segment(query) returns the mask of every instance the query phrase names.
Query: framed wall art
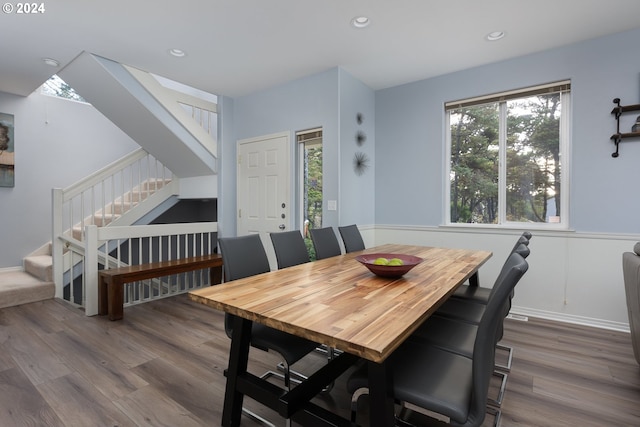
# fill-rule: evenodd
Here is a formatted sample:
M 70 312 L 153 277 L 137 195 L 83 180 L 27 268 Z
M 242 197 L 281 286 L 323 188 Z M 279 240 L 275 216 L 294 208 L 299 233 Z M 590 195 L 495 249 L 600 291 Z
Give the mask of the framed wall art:
M 15 174 L 14 170 L 15 166 L 14 149 L 15 145 L 14 130 L 14 116 L 10 114 L 0 113 L 0 187 L 14 187 L 15 183 Z

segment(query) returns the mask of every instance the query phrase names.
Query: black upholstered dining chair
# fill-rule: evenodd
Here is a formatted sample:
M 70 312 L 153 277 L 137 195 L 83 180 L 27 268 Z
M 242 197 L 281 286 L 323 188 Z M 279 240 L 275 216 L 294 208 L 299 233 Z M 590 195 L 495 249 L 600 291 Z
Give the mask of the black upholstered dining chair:
M 487 305 L 474 337 L 473 351 L 471 357 L 421 341 L 410 339 L 406 340 L 387 360 L 393 377 L 393 394 L 397 402 L 413 405 L 449 417 L 452 426 L 475 427 L 481 426 L 488 411 L 496 416 L 494 425 L 498 425 L 501 411 L 497 408 L 487 407 L 489 384 L 494 369 L 495 348 L 494 344 L 503 315 L 503 307 L 513 289 L 528 268 L 527 261 L 520 255 L 514 252 L 503 266 L 503 271 L 494 284 L 496 290 Z M 367 365 L 362 365 L 347 379 L 347 389 L 356 398 L 361 390 L 368 388 Z M 354 419 L 358 401 L 352 400 L 352 419 Z
M 348 253 L 363 250 L 365 249 L 365 245 L 360 232 L 356 224 L 351 225 L 338 227 L 345 249 L 345 252 Z
M 487 304 L 491 292 L 491 288 L 479 286 L 478 279 L 478 273 L 476 273 L 468 285 L 462 285 L 453 294 L 451 300 L 460 299 L 481 304 Z M 529 254 L 528 246 L 532 235 L 529 231 L 524 231 L 515 243 L 510 253 L 519 252 L 525 259 Z M 502 364 L 496 364 L 496 368 L 503 372 L 510 372 L 513 355 L 513 348 L 504 344 L 497 344 L 497 348 L 506 352 L 506 363 Z M 505 308 L 505 316 L 507 316 L 511 308 L 511 304 L 515 290 L 512 292 Z M 477 313 L 482 308 L 475 307 L 471 312 L 476 312 L 475 319 L 478 319 Z M 452 306 L 442 308 L 445 311 Z M 458 308 L 454 312 L 458 312 L 462 309 Z M 503 385 L 506 380 L 506 376 L 503 380 Z M 463 305 L 463 309 L 467 306 Z
M 493 290 L 489 288 L 477 286 L 461 285 L 467 287 L 459 294 L 455 294 L 443 304 L 448 306 L 439 308 L 440 314 L 451 311 L 452 315 L 456 317 L 469 318 L 477 323 L 479 320 L 479 313 L 483 310 L 482 306 L 486 305 L 491 297 Z M 518 253 L 526 259 L 530 255 L 530 250 L 527 243 L 521 243 L 514 247 L 509 254 L 509 256 L 513 253 Z M 471 306 L 469 310 L 472 313 L 465 313 L 466 310 L 459 309 L 449 310 L 453 307 L 460 305 L 467 307 L 467 304 L 472 304 L 479 305 L 479 307 Z M 507 312 L 510 307 L 511 300 L 513 297 L 513 293 L 507 302 Z
M 494 288 L 488 288 L 490 295 L 485 303 L 464 300 L 456 301 L 449 300 L 444 303 L 447 307 L 442 308 L 444 315 L 438 310 L 421 325 L 412 335 L 411 339 L 421 341 L 469 357 L 473 354 L 474 340 L 488 301 L 493 298 L 497 290 L 494 284 Z M 503 322 L 498 325 L 498 332 L 496 336 L 496 347 L 507 352 L 507 362 L 503 365 L 497 363 L 495 375 L 501 378 L 501 384 L 496 398 L 490 398 L 489 402 L 497 406 L 501 406 L 504 395 L 513 357 L 513 349 L 509 346 L 498 344 L 503 335 Z M 509 254 L 518 253 L 524 260 L 529 254 L 529 248 L 522 243 Z M 500 281 L 500 277 L 505 274 L 510 258 L 506 259 L 496 281 Z M 510 294 L 503 310 L 504 317 L 508 316 Z
M 488 294 L 486 298 L 454 298 L 453 296 L 443 303 L 436 311 L 437 315 L 452 317 L 474 323 L 479 323 L 486 306 L 495 291 L 493 288 L 484 288 Z M 516 253 L 525 258 L 529 257 L 530 249 L 523 242 L 508 255 Z M 505 317 L 508 313 L 510 305 L 511 296 L 510 294 L 505 306 Z
M 309 229 L 309 231 L 315 251 L 317 261 L 318 260 L 335 256 L 342 254 L 341 249 L 335 233 L 332 227 L 323 227 L 325 228 Z
M 478 273 L 476 273 L 474 279 L 470 281 L 469 285 L 462 285 L 456 290 L 452 296 L 452 298 L 460 298 L 486 304 L 488 301 L 491 290 L 490 288 L 479 286 Z M 509 254 L 510 254 L 519 249 L 521 244 L 528 246 L 532 235 L 529 231 L 525 231 L 518 238 Z M 513 298 L 512 294 L 511 298 Z
M 278 269 L 281 269 L 296 265 L 302 264 L 310 261 L 309 255 L 301 233 L 296 230 L 282 232 L 270 233 L 270 236 L 275 253 L 278 267 Z
M 225 281 L 231 281 L 264 273 L 270 271 L 269 262 L 260 238 L 257 233 L 243 236 L 222 238 L 218 239 L 224 262 Z M 277 353 L 283 358 L 284 374 L 272 371 L 265 372 L 261 377 L 275 376 L 282 377 L 287 388 L 291 388 L 291 366 L 317 347 L 317 343 L 274 329 L 254 321 L 251 332 L 251 346 L 264 351 L 273 351 Z M 225 331 L 231 339 L 233 331 L 232 327 L 234 316 L 225 312 Z M 249 416 L 264 421 L 261 417 L 243 409 Z M 286 420 L 288 426 L 290 421 Z
M 270 235 L 276 256 L 278 267 L 280 269 L 302 264 L 310 261 L 309 254 L 301 234 L 298 230 L 285 232 L 271 233 Z M 342 352 L 323 344 L 316 347 L 315 351 L 325 356 L 330 360 Z M 305 380 L 308 378 L 300 373 L 290 369 L 290 376 L 298 380 Z M 331 390 L 335 384 L 331 383 L 322 391 L 327 392 Z M 279 364 L 278 369 L 283 370 L 283 364 Z
M 450 298 L 435 311 L 434 315 L 456 319 L 468 323 L 479 324 L 487 304 L 477 298 Z M 496 364 L 496 368 L 505 373 L 510 372 L 513 356 L 513 348 L 509 346 L 499 343 L 503 335 L 503 324 L 499 324 L 499 331 L 495 345 L 501 350 L 507 353 L 507 360 L 505 364 Z M 530 248 L 524 243 L 519 243 L 510 254 L 516 253 L 525 258 L 530 254 Z M 511 301 L 514 294 L 512 290 L 503 307 L 503 318 L 507 317 L 511 308 Z M 494 288 L 482 288 L 487 290 L 489 295 L 487 300 L 490 300 L 495 292 Z M 498 278 L 504 273 L 504 265 L 502 270 Z M 503 378 L 503 386 L 506 379 L 506 375 Z M 500 397 L 495 403 L 500 404 Z

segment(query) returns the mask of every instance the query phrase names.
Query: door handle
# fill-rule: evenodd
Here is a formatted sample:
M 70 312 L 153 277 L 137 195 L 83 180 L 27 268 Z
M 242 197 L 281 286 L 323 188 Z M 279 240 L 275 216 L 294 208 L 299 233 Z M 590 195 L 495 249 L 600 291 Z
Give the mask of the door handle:
M 286 228 L 284 224 L 280 224 L 279 227 L 280 230 L 284 230 Z

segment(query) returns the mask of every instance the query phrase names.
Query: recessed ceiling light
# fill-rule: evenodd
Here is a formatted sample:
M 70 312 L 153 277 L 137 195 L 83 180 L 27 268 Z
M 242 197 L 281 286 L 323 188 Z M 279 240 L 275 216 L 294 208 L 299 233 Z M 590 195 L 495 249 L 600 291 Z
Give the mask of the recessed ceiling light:
M 364 28 L 368 26 L 370 22 L 369 18 L 365 16 L 357 16 L 352 19 L 351 22 L 352 27 L 360 29 L 360 28 Z
M 174 48 L 170 49 L 168 51 L 169 54 L 175 57 L 182 57 L 186 56 L 186 52 L 180 49 Z
M 505 32 L 501 31 L 495 31 L 486 35 L 486 40 L 491 41 L 496 41 L 501 39 L 505 37 Z
M 53 67 L 57 67 L 60 65 L 58 61 L 54 59 L 50 58 L 44 58 L 42 59 L 45 64 L 50 66 Z

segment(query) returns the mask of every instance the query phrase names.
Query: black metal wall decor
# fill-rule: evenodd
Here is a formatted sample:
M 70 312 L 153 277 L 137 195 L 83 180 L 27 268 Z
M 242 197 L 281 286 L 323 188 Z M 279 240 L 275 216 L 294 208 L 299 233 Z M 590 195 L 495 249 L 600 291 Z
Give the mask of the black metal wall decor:
M 354 156 L 353 161 L 354 172 L 358 175 L 363 175 L 369 166 L 369 157 L 363 152 L 357 151 Z M 357 146 L 360 147 L 366 142 L 366 135 L 364 131 L 360 129 L 358 129 L 355 136 L 355 141 Z M 356 115 L 356 122 L 359 127 L 364 121 L 364 115 L 359 112 Z
M 616 98 L 612 101 L 617 105 L 611 112 L 615 117 L 616 123 L 616 133 L 612 135 L 610 139 L 615 143 L 615 152 L 611 155 L 616 159 L 619 155 L 619 143 L 628 138 L 636 138 L 640 137 L 640 116 L 638 117 L 635 125 L 631 127 L 631 132 L 620 132 L 620 116 L 624 113 L 636 111 L 640 111 L 640 104 L 630 105 L 624 106 L 620 105 L 620 98 Z
M 369 158 L 365 153 L 361 152 L 356 152 L 353 160 L 354 170 L 357 175 L 362 175 L 368 169 L 369 165 Z

